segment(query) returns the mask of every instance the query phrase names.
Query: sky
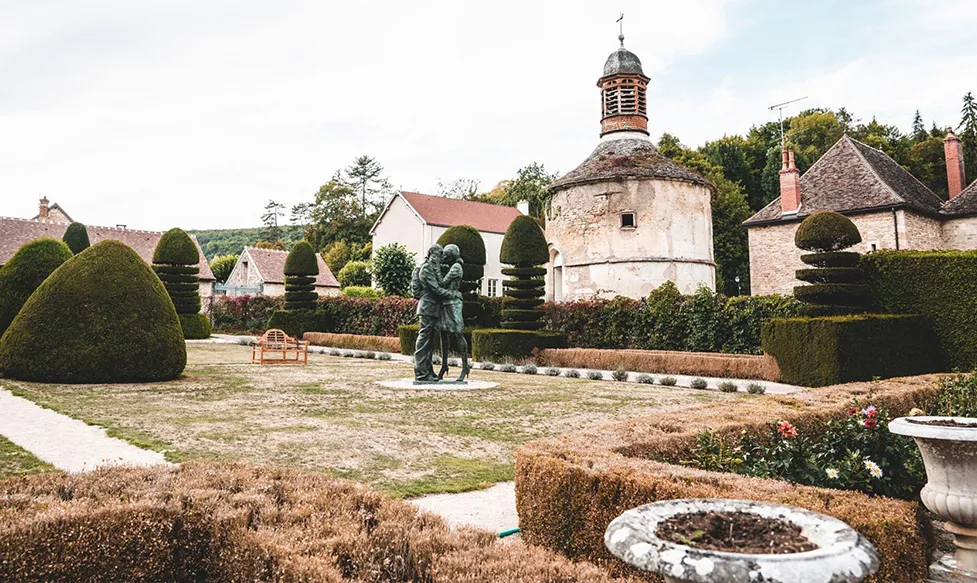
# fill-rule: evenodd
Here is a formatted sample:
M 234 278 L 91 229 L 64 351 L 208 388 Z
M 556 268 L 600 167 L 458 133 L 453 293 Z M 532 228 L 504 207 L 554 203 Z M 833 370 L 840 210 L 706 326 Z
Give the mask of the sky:
M 377 158 L 396 188 L 435 194 L 439 182 L 476 178 L 484 191 L 534 161 L 565 174 L 590 154 L 599 137 L 599 89 L 595 86 L 605 59 L 618 46 L 618 12 L 624 12 L 625 45 L 639 56 L 649 77 L 649 130 L 655 139 L 667 130 L 691 147 L 777 118 L 767 106 L 798 97 L 808 97 L 785 111 L 788 115 L 809 107 L 846 108 L 867 123 L 872 117 L 908 130 L 917 108 L 928 124 L 957 125 L 963 93 L 977 90 L 977 3 L 973 0 L 826 0 L 800 3 L 769 0 L 623 0 L 616 3 L 578 0 L 473 2 L 278 0 L 0 0 L 0 216 L 32 218 L 40 195 L 60 204 L 74 219 L 92 225 L 125 224 L 138 229 L 258 227 L 263 206 L 271 199 L 290 205 L 309 201 L 322 183 L 363 153 Z

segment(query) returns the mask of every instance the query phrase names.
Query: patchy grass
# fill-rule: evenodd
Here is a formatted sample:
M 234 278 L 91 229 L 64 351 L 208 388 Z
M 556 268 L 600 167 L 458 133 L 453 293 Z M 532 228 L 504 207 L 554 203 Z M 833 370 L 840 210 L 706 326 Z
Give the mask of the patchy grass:
M 250 365 L 250 348 L 236 345 L 192 343 L 188 345 L 189 364 L 182 379 L 163 383 L 99 385 L 65 385 L 2 381 L 14 393 L 49 408 L 107 429 L 108 433 L 142 447 L 164 452 L 170 461 L 197 459 L 238 460 L 256 464 L 290 466 L 353 478 L 399 496 L 470 490 L 513 478 L 514 450 L 525 441 L 686 406 L 696 402 L 738 399 L 744 396 L 652 385 L 473 371 L 474 378 L 501 383 L 497 389 L 476 391 L 393 390 L 378 386 L 373 381 L 413 376 L 409 364 L 312 354 L 309 366 Z
M 0 437 L 0 479 L 39 472 L 48 471 L 56 471 L 53 466 L 39 459 L 29 452 L 23 449 L 1 436 Z

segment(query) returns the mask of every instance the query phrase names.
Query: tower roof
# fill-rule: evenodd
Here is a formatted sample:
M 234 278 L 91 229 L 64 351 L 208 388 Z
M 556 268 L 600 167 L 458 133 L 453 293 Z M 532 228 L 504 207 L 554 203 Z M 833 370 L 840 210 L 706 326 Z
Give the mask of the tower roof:
M 640 60 L 636 55 L 625 48 L 623 44 L 619 48 L 610 54 L 605 62 L 603 70 L 603 77 L 622 74 L 634 74 L 644 76 Z
M 601 142 L 590 156 L 575 169 L 551 184 L 552 190 L 559 190 L 579 184 L 624 179 L 658 179 L 688 182 L 714 188 L 712 184 L 701 175 L 662 155 L 651 142 L 645 139 L 620 139 Z

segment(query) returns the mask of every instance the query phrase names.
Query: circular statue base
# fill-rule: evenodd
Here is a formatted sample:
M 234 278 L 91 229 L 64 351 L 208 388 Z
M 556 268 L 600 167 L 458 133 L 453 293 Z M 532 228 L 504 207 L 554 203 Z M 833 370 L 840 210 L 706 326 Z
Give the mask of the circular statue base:
M 498 383 L 470 379 L 465 381 L 460 382 L 451 380 L 446 380 L 438 382 L 425 382 L 415 383 L 414 379 L 398 379 L 390 380 L 376 381 L 376 384 L 387 388 L 405 390 L 448 391 L 479 390 L 490 389 L 497 387 Z

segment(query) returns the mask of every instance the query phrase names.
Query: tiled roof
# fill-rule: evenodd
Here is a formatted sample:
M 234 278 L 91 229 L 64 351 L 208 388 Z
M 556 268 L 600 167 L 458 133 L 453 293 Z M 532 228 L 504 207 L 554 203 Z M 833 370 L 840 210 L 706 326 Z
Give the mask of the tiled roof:
M 818 211 L 829 210 L 843 213 L 893 207 L 909 207 L 925 214 L 936 215 L 941 212 L 942 200 L 906 170 L 883 152 L 855 140 L 845 135 L 800 177 L 801 206 L 797 214 L 788 218 L 804 217 Z M 782 219 L 780 198 L 776 198 L 743 224 L 748 225 L 778 221 Z
M 22 245 L 35 239 L 46 237 L 61 239 L 68 225 L 63 223 L 43 222 L 0 217 L 0 265 L 5 264 Z M 163 232 L 145 231 L 93 226 L 86 226 L 91 245 L 107 239 L 119 240 L 135 250 L 144 261 L 151 264 L 153 253 Z M 195 238 L 191 235 L 198 249 L 199 256 L 200 280 L 213 281 L 214 276 Z
M 977 214 L 977 180 L 976 180 L 952 199 L 944 204 L 943 211 L 948 215 L 962 215 Z
M 516 208 L 486 203 L 455 199 L 410 192 L 401 192 L 400 196 L 414 209 L 427 224 L 436 226 L 449 227 L 461 225 L 469 225 L 480 231 L 504 234 L 513 220 L 521 214 Z
M 650 141 L 642 139 L 618 139 L 602 141 L 588 158 L 575 169 L 554 182 L 550 187 L 557 190 L 578 184 L 625 178 L 655 178 L 690 182 L 712 187 L 711 183 L 699 174 L 671 160 L 660 153 Z
M 288 252 L 270 249 L 263 249 L 255 247 L 247 247 L 246 250 L 251 258 L 255 267 L 265 283 L 284 283 L 284 267 Z M 316 254 L 319 271 L 314 285 L 322 287 L 340 287 L 338 282 L 324 261 L 321 254 Z

